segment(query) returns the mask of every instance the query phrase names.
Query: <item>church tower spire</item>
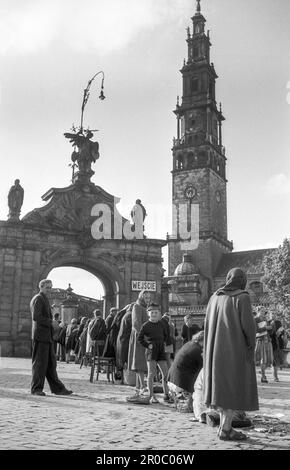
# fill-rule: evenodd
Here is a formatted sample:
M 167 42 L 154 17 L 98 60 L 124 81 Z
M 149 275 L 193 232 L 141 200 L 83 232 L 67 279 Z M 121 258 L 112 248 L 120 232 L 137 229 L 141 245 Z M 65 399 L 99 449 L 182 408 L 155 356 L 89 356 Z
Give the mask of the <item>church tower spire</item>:
M 232 249 L 232 245 L 227 238 L 226 163 L 225 149 L 222 142 L 222 124 L 225 119 L 222 113 L 221 106 L 217 107 L 216 98 L 216 81 L 218 77 L 210 58 L 211 46 L 209 31 L 205 32 L 206 19 L 201 12 L 200 0 L 196 0 L 196 13 L 192 17 L 192 28 L 188 27 L 186 39 L 188 54 L 181 70 L 183 86 L 183 94 L 174 111 L 177 119 L 177 136 L 173 142 L 173 168 L 172 172 L 173 186 L 172 203 L 177 212 L 177 219 L 179 221 L 178 208 L 182 204 L 196 204 L 199 208 L 199 247 L 192 252 L 194 262 L 205 275 L 211 277 L 221 254 Z M 172 238 L 169 244 L 169 274 L 173 273 L 176 267 L 182 260 L 182 245 L 177 234 L 174 242 Z M 204 257 L 205 249 L 211 254 Z
M 196 0 L 197 5 L 196 6 L 196 14 L 200 14 L 201 13 L 201 9 L 200 0 Z

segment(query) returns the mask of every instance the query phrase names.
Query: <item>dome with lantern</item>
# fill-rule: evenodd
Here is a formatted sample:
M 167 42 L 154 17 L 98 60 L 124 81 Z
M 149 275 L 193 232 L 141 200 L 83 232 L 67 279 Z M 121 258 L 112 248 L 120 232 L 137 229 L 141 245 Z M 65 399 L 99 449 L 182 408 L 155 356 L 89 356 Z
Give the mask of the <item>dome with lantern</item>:
M 192 263 L 192 259 L 191 254 L 187 253 L 183 255 L 183 259 L 181 263 L 176 267 L 174 274 L 174 276 L 189 276 L 197 273 L 197 269 L 195 265 Z

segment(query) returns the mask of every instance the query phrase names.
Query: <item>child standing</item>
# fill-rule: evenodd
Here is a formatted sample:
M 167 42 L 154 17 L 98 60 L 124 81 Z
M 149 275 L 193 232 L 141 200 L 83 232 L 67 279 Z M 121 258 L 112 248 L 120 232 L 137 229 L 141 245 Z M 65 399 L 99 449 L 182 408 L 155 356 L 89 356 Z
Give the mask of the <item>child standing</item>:
M 153 392 L 153 381 L 157 371 L 157 364 L 162 374 L 162 383 L 164 394 L 164 401 L 171 401 L 168 393 L 167 378 L 168 369 L 166 359 L 165 348 L 165 344 L 168 340 L 167 335 L 167 331 L 161 319 L 161 313 L 158 304 L 151 304 L 147 310 L 149 317 L 149 321 L 145 322 L 141 328 L 138 337 L 139 343 L 146 348 L 145 355 L 147 363 L 148 376 L 147 379 L 147 385 L 150 395 L 150 403 L 159 403 Z

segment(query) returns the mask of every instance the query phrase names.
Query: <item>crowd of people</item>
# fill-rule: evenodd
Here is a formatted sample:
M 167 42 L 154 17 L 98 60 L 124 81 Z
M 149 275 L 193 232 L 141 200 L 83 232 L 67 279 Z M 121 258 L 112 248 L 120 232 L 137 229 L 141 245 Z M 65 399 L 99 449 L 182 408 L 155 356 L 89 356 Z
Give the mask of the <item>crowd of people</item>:
M 33 364 L 32 393 L 42 395 L 45 376 L 54 394 L 71 394 L 56 376 L 56 359 L 70 363 L 72 356 L 77 364 L 88 364 L 97 347 L 97 355 L 114 358 L 116 366 L 115 379 L 133 386 L 128 379 L 128 372 L 135 380 L 135 392 L 125 399 L 134 404 L 155 404 L 159 402 L 155 392 L 162 390 L 164 403 L 174 403 L 176 411 L 193 413 L 193 420 L 213 426 L 218 426 L 218 437 L 222 440 L 243 440 L 247 438 L 246 434 L 235 429 L 252 425 L 245 412 L 259 410 L 255 365 L 259 365 L 262 383 L 267 382 L 265 370 L 272 365 L 274 382 L 279 382 L 278 370 L 283 364 L 282 351 L 286 341 L 285 331 L 280 321 L 273 319 L 263 307 L 253 310 L 248 293 L 245 289 L 247 281 L 245 273 L 240 268 L 234 268 L 228 274 L 225 285 L 214 293 L 209 301 L 203 326 L 195 324 L 193 314 L 186 314 L 180 336 L 183 346 L 176 351 L 176 340 L 179 336 L 176 326 L 168 312 L 162 315 L 160 306 L 155 303 L 151 291 L 140 291 L 137 301 L 129 304 L 122 309 L 112 308 L 105 321 L 100 310 L 94 309 L 92 318 L 73 318 L 68 326 L 55 314 L 51 324 L 51 338 L 48 332 L 50 309 L 47 296 L 52 283 L 47 280 L 41 281 L 39 294 L 32 299 L 31 305 L 34 327 L 46 332 L 45 347 L 40 343 L 45 340 L 34 334 L 33 351 Z

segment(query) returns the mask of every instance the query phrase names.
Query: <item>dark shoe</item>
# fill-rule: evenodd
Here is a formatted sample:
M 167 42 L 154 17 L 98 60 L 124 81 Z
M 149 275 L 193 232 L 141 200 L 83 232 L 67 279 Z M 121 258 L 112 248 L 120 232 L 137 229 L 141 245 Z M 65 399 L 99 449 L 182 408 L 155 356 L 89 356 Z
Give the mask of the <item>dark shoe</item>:
M 206 412 L 202 412 L 199 419 L 199 422 L 203 424 L 206 424 Z
M 232 423 L 233 428 L 240 428 L 251 427 L 253 423 L 252 422 L 250 419 L 245 419 L 243 420 L 233 420 Z
M 240 441 L 245 440 L 247 439 L 247 435 L 241 432 L 235 431 L 232 427 L 229 431 L 221 430 L 220 429 L 219 438 L 220 440 L 229 441 Z
M 206 424 L 212 427 L 218 426 L 219 424 L 219 417 L 217 417 L 210 413 L 207 413 L 206 416 Z
M 130 403 L 135 404 L 149 405 L 150 403 L 150 397 L 148 396 L 144 397 L 139 395 L 140 396 L 136 396 L 128 397 L 127 396 L 126 401 Z
M 163 401 L 169 403 L 174 403 L 174 401 L 170 396 L 169 394 L 165 394 L 163 397 Z
M 70 395 L 74 392 L 71 390 L 63 389 L 65 390 L 63 390 L 56 392 L 51 392 L 54 393 L 56 395 L 63 395 L 65 396 Z
M 261 383 L 268 383 L 268 381 L 266 377 L 262 377 L 261 379 Z
M 164 393 L 162 385 L 158 383 L 155 383 L 153 387 L 153 393 Z
M 154 396 L 154 395 L 150 397 L 150 403 L 153 404 L 158 404 L 159 402 L 159 401 L 156 396 Z
M 46 396 L 46 393 L 42 391 L 35 391 L 30 393 L 33 395 L 42 396 Z

